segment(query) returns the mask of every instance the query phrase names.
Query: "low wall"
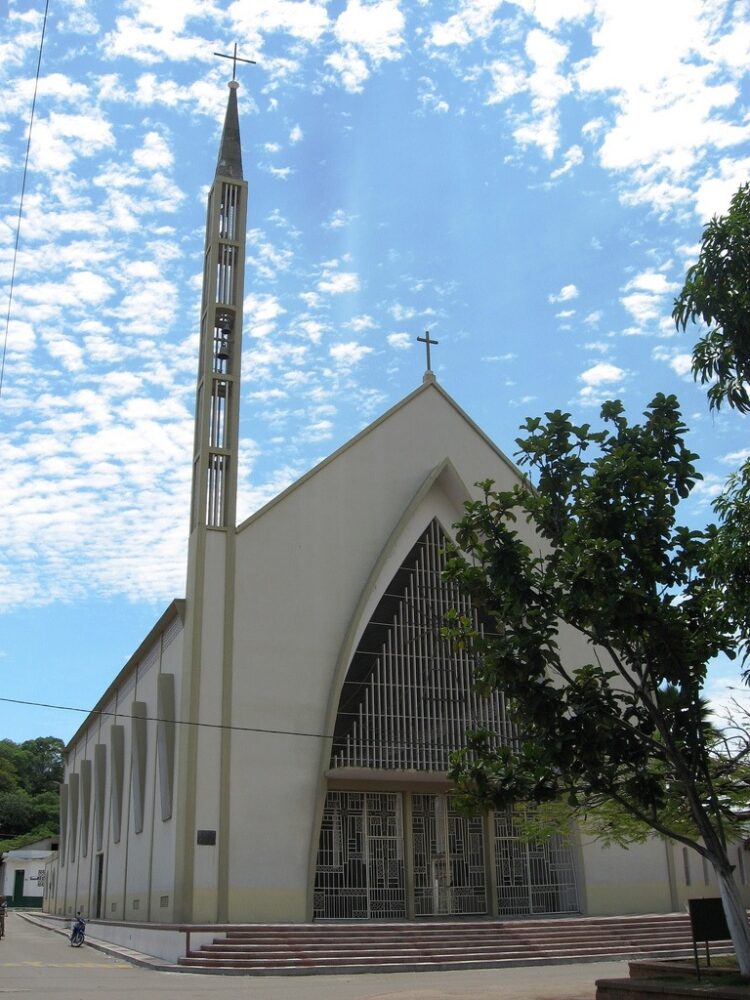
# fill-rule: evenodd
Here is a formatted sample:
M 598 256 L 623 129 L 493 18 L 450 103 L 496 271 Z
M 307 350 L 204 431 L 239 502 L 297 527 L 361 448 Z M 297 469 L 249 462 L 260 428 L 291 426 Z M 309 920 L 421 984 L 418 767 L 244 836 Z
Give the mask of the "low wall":
M 747 996 L 746 992 L 735 987 L 724 987 L 713 985 L 709 988 L 700 986 L 697 980 L 695 985 L 653 980 L 637 980 L 618 979 L 614 980 L 596 980 L 596 1000 L 694 1000 L 698 997 L 710 996 L 711 1000 L 738 1000 L 738 997 Z
M 141 924 L 111 921 L 100 921 L 86 919 L 86 936 L 93 941 L 109 944 L 160 959 L 174 965 L 180 957 L 184 957 L 189 949 L 196 950 L 217 938 L 224 939 L 228 925 Z M 73 917 L 34 913 L 34 918 L 43 917 L 42 923 L 68 934 L 72 925 Z

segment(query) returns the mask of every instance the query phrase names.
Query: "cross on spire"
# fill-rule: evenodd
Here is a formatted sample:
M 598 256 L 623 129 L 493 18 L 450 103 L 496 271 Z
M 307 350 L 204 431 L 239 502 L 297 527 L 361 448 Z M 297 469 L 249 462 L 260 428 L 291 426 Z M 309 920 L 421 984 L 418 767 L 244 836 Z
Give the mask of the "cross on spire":
M 426 371 L 431 373 L 431 354 L 430 349 L 431 345 L 438 345 L 439 342 L 430 338 L 430 332 L 426 331 L 424 337 L 416 337 L 417 341 L 425 344 L 426 350 Z
M 214 53 L 215 56 L 231 59 L 233 64 L 233 70 L 232 81 L 236 81 L 236 68 L 237 62 L 240 62 L 248 64 L 256 64 L 256 61 L 242 58 L 237 56 L 237 43 L 234 43 L 233 55 L 215 52 Z

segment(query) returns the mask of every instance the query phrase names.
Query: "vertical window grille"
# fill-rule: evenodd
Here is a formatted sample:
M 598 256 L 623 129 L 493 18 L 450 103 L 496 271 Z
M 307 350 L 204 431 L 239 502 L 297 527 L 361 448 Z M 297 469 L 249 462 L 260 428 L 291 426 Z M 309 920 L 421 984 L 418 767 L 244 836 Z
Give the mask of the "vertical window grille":
M 434 519 L 407 557 L 381 599 L 355 651 L 343 686 L 334 733 L 331 767 L 359 767 L 437 771 L 448 771 L 450 752 L 463 746 L 466 729 L 481 728 L 493 733 L 495 746 L 512 745 L 517 738 L 501 691 L 481 698 L 474 689 L 477 664 L 468 652 L 455 649 L 440 634 L 446 612 L 452 608 L 472 619 L 481 633 L 484 627 L 469 599 L 443 579 L 446 537 Z
M 534 841 L 524 836 L 513 810 L 509 809 L 495 814 L 495 860 L 499 915 L 504 916 L 579 912 L 575 862 L 569 842 L 561 834 L 553 834 L 544 840 Z
M 227 440 L 227 411 L 230 387 L 228 382 L 221 380 L 214 380 L 210 406 L 209 421 L 209 446 L 213 449 L 224 449 L 228 447 Z
M 208 476 L 206 492 L 206 526 L 211 527 L 226 527 L 225 497 L 226 485 L 226 480 L 229 458 L 224 455 L 210 454 L 208 462 Z
M 224 183 L 222 187 L 219 215 L 219 231 L 221 239 L 233 241 L 237 240 L 237 222 L 240 190 L 238 186 Z
M 689 852 L 687 847 L 683 847 L 682 851 L 683 857 L 683 863 L 685 886 L 691 886 L 691 876 Z
M 236 265 L 237 249 L 233 246 L 227 246 L 222 244 L 219 248 L 217 265 L 216 298 L 217 303 L 233 305 L 235 301 L 235 285 L 234 278 Z

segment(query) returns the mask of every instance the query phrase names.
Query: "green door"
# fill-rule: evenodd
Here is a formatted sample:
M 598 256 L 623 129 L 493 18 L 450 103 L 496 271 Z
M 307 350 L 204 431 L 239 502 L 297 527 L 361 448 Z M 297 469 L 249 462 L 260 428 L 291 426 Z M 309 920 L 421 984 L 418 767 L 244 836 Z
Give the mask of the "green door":
M 25 870 L 16 870 L 14 877 L 14 887 L 12 905 L 17 906 L 22 905 L 25 874 Z

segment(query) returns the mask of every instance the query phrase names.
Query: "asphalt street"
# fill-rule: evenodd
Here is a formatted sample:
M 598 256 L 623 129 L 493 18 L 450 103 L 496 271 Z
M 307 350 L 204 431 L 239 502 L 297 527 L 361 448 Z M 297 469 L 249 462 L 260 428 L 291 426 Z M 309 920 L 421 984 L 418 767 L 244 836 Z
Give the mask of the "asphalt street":
M 627 976 L 627 963 L 621 962 L 447 972 L 278 977 L 245 977 L 180 973 L 138 967 L 86 944 L 79 949 L 71 948 L 66 936 L 28 922 L 13 912 L 7 918 L 5 939 L 0 940 L 0 998 L 15 996 L 30 1000 L 94 1000 L 216 1000 L 368 1000 L 595 1000 L 595 979 Z

